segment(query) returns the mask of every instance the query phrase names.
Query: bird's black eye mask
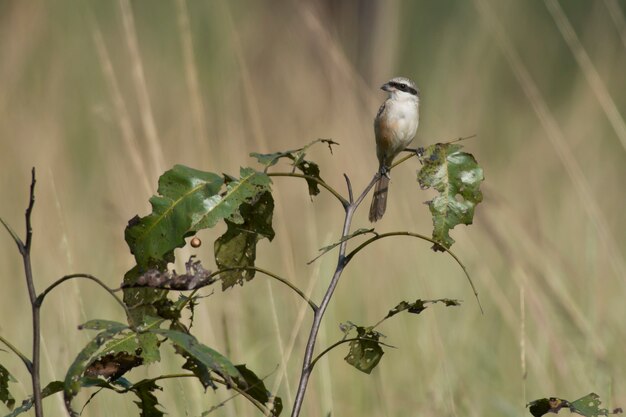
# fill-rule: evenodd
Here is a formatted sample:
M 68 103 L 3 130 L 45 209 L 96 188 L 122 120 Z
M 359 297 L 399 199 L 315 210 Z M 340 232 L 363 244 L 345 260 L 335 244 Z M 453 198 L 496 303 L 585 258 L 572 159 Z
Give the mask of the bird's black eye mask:
M 418 92 L 419 91 L 414 88 L 411 87 L 403 83 L 394 82 L 390 82 L 389 85 L 401 91 L 403 91 L 411 94 L 417 96 L 419 96 Z

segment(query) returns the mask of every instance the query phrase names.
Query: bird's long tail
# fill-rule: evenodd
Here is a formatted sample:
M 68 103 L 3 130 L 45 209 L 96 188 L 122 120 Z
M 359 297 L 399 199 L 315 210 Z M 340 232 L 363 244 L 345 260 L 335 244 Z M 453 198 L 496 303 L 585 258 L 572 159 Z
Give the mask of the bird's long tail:
M 372 202 L 370 208 L 369 214 L 369 218 L 370 222 L 375 222 L 381 219 L 385 213 L 387 201 L 388 189 L 390 180 L 387 175 L 382 175 L 376 184 L 374 191 Z

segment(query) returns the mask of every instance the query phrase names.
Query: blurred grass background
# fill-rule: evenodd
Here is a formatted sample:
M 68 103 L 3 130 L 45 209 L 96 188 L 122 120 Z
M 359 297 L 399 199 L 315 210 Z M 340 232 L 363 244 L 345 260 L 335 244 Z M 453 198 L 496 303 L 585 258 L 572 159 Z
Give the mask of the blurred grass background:
M 340 338 L 339 321 L 372 324 L 403 299 L 452 297 L 466 300 L 461 308 L 432 307 L 419 316 L 398 316 L 380 328 L 393 346 L 370 377 L 344 364 L 345 349 L 337 349 L 319 364 L 310 383 L 303 416 L 523 416 L 526 401 L 553 395 L 573 400 L 594 390 L 611 406 L 626 406 L 625 200 L 622 188 L 626 179 L 626 3 L 617 0 L 583 1 L 319 1 L 172 0 L 168 1 L 0 1 L 0 215 L 22 234 L 31 166 L 38 174 L 33 260 L 38 290 L 66 273 L 87 272 L 116 287 L 133 262 L 122 237 L 127 220 L 146 213 L 160 173 L 177 163 L 211 171 L 237 174 L 240 166 L 254 165 L 247 153 L 294 149 L 320 136 L 341 142 L 331 157 L 323 146 L 311 152 L 327 181 L 342 191 L 344 171 L 359 190 L 376 170 L 372 120 L 385 95 L 377 88 L 394 75 L 413 77 L 422 90 L 421 122 L 415 144 L 423 145 L 477 133 L 466 145 L 485 169 L 485 200 L 478 208 L 474 226 L 454 229 L 455 250 L 474 278 L 486 313 L 481 315 L 461 271 L 448 256 L 431 252 L 427 243 L 400 238 L 384 240 L 364 251 L 344 273 L 320 336 L 318 350 Z M 290 410 L 311 318 L 298 298 L 279 285 L 260 276 L 243 287 L 211 295 L 197 310 L 195 333 L 204 342 L 269 378 Z M 343 210 L 325 193 L 310 201 L 303 182 L 276 178 L 275 242 L 261 242 L 258 265 L 287 277 L 319 299 L 335 265 L 333 254 L 307 267 L 319 248 L 338 239 Z M 49 296 L 43 310 L 43 380 L 62 379 L 69 364 L 91 335 L 75 326 L 91 318 L 124 319 L 119 307 L 92 284 L 72 282 Z M 0 333 L 26 352 L 30 351 L 30 313 L 19 254 L 8 234 L 0 238 Z M 429 235 L 432 224 L 424 202 L 431 194 L 417 189 L 414 160 L 394 170 L 388 212 L 377 231 L 409 230 Z M 159 397 L 170 415 L 196 416 L 232 395 L 224 390 L 205 393 L 190 381 L 167 381 Z M 101 393 L 85 411 L 85 416 L 139 415 L 130 398 Z M 0 360 L 20 381 L 12 386 L 19 402 L 30 390 L 27 373 L 11 353 L 0 351 Z M 255 416 L 258 412 L 238 397 L 213 413 L 225 416 Z M 164 351 L 164 360 L 132 378 L 174 371 L 181 361 Z M 198 254 L 205 264 L 212 265 L 212 242 L 223 230 L 201 233 L 204 244 Z M 65 416 L 61 397 L 45 400 L 46 416 Z M 368 227 L 365 206 L 353 227 Z

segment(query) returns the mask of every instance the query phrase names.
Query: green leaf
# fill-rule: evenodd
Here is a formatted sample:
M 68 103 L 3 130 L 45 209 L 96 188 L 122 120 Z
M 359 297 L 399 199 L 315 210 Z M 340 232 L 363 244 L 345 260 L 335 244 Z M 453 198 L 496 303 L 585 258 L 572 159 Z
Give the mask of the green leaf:
M 162 388 L 157 385 L 154 380 L 142 380 L 133 385 L 130 390 L 139 398 L 139 401 L 133 401 L 141 410 L 140 417 L 160 417 L 165 416 L 163 412 L 156 408 L 159 405 L 157 397 L 152 393 L 157 390 L 162 390 Z
M 594 393 L 591 393 L 575 401 L 570 404 L 570 410 L 577 413 L 587 417 L 596 417 L 601 415 L 605 416 L 609 414 L 609 410 L 604 408 L 600 408 L 601 402 L 598 395 Z
M 254 152 L 249 154 L 250 157 L 256 158 L 258 162 L 266 167 L 270 167 L 275 165 L 281 158 L 286 157 L 292 152 L 288 151 L 286 152 L 277 152 L 266 154 L 262 154 Z
M 144 333 L 128 332 L 118 337 L 117 337 L 106 345 L 103 349 L 104 354 L 129 353 L 140 351 L 140 355 L 146 365 L 160 360 L 160 356 L 157 343 L 157 339 L 155 335 L 150 333 Z M 107 320 L 95 319 L 87 322 L 78 327 L 81 329 L 98 330 L 108 330 L 122 327 L 127 328 L 126 324 Z M 146 315 L 144 318 L 145 323 L 139 327 L 143 330 L 147 328 L 158 327 L 163 321 L 162 319 Z
M 255 275 L 255 271 L 246 268 L 254 267 L 256 258 L 256 246 L 259 240 L 266 238 L 271 241 L 274 237 L 274 231 L 272 227 L 272 221 L 274 202 L 270 191 L 265 191 L 255 202 L 243 203 L 240 208 L 241 222 L 237 223 L 226 219 L 228 230 L 215 241 L 214 249 L 216 263 L 219 269 L 234 268 L 243 268 L 238 270 L 227 271 L 219 275 L 222 280 L 222 289 L 224 290 L 237 284 L 243 285 L 245 281 L 251 280 Z
M 61 381 L 53 381 L 48 384 L 42 391 L 42 399 L 59 392 L 63 391 L 64 387 L 64 383 Z M 19 407 L 14 409 L 11 413 L 4 417 L 14 417 L 27 411 L 31 409 L 34 404 L 34 400 L 32 396 L 22 402 L 22 403 Z
M 143 364 L 150 364 L 160 360 L 160 356 L 157 335 L 146 331 L 157 328 L 163 323 L 163 319 L 146 315 L 143 324 L 137 328 L 139 332 L 130 331 L 124 332 L 118 335 L 112 340 L 107 343 L 101 350 L 99 357 L 106 355 L 126 352 L 129 353 L 140 352 L 139 355 L 143 360 Z
M 167 271 L 167 263 L 174 261 L 174 250 L 185 245 L 185 238 L 193 235 L 199 230 L 213 227 L 222 219 L 238 225 L 246 222 L 239 209 L 243 204 L 255 204 L 263 194 L 270 192 L 271 179 L 264 173 L 258 172 L 250 168 L 240 168 L 240 179 L 227 176 L 223 178 L 215 174 L 199 171 L 177 164 L 174 168 L 163 174 L 159 180 L 158 196 L 151 197 L 152 213 L 144 218 L 137 217 L 130 221 L 126 231 L 126 240 L 136 259 L 137 265 L 125 274 L 123 286 L 132 287 L 148 270 Z M 132 306 L 129 319 L 131 323 L 140 323 L 145 315 L 156 316 L 169 311 L 158 307 L 168 303 L 166 291 L 149 288 L 124 288 L 124 301 L 128 306 Z
M 228 178 L 226 192 L 214 198 L 209 202 L 210 206 L 204 215 L 195 218 L 191 230 L 196 231 L 207 228 L 213 227 L 219 220 L 224 219 L 238 224 L 243 223 L 244 220 L 239 212 L 240 206 L 245 203 L 253 203 L 264 193 L 270 191 L 271 179 L 265 174 L 254 170 L 250 168 L 240 168 L 240 179 Z
M 540 417 L 548 413 L 557 413 L 563 408 L 568 408 L 570 412 L 579 414 L 588 417 L 608 416 L 610 414 L 617 414 L 622 413 L 622 408 L 617 408 L 611 411 L 605 408 L 600 408 L 601 402 L 599 396 L 593 392 L 573 402 L 562 399 L 553 397 L 540 399 L 531 402 L 527 404 L 530 412 L 534 417 Z
M 242 376 L 235 366 L 224 356 L 207 346 L 202 344 L 192 335 L 177 330 L 157 329 L 149 331 L 166 337 L 179 348 L 186 359 L 192 358 L 194 362 L 197 366 L 190 369 L 205 385 L 205 379 L 208 370 L 216 373 L 222 377 L 226 382 L 232 385 L 243 381 Z
M 14 378 L 5 367 L 0 364 L 0 402 L 4 403 L 11 411 L 15 404 L 15 399 L 11 394 L 8 388 L 9 382 L 17 382 Z
M 200 171 L 181 165 L 176 165 L 159 178 L 158 194 L 150 199 L 152 213 L 142 218 L 137 216 L 130 221 L 124 234 L 131 252 L 135 255 L 137 265 L 125 274 L 124 284 L 130 286 L 149 269 L 167 271 L 167 262 L 174 262 L 174 249 L 184 246 L 186 237 L 193 235 L 198 229 L 195 225 L 216 210 L 217 203 L 222 198 L 219 194 L 224 182 L 222 177 L 214 173 Z M 126 288 L 124 292 L 124 302 L 131 307 L 130 323 L 141 323 L 145 315 L 158 316 L 157 304 L 165 302 L 167 292 L 150 288 L 138 289 Z
M 305 175 L 317 178 L 321 180 L 319 166 L 315 163 L 311 161 L 305 160 L 306 153 L 310 147 L 318 143 L 326 143 L 332 152 L 332 145 L 339 145 L 338 143 L 328 139 L 318 139 L 311 142 L 302 148 L 294 150 L 267 154 L 251 153 L 250 156 L 256 158 L 258 162 L 265 166 L 266 169 L 274 165 L 282 158 L 286 158 L 292 161 L 293 170 L 298 169 Z M 306 179 L 308 187 L 309 193 L 312 197 L 320 193 L 319 186 L 315 180 Z
M 294 165 L 303 173 L 303 174 L 312 177 L 316 178 L 321 180 L 320 171 L 318 164 L 314 162 L 310 161 L 303 160 Z M 320 192 L 319 186 L 317 182 L 308 178 L 304 180 L 306 180 L 308 187 L 309 195 L 312 196 L 318 195 Z
M 411 313 L 415 314 L 419 314 L 427 308 L 427 304 L 442 303 L 448 306 L 460 306 L 460 300 L 450 299 L 446 299 L 424 300 L 419 299 L 414 302 L 410 303 L 406 301 L 402 301 L 395 307 L 389 311 L 387 315 L 384 319 L 389 318 L 405 310 Z
M 158 338 L 154 334 L 148 333 L 139 333 L 137 336 L 138 347 L 141 351 L 140 355 L 143 359 L 145 364 L 149 364 L 160 361 L 160 355 L 158 342 Z
M 92 361 L 93 357 L 100 348 L 107 342 L 126 330 L 128 330 L 127 326 L 120 324 L 114 324 L 110 321 L 107 330 L 101 332 L 92 340 L 88 343 L 78 355 L 68 370 L 64 382 L 64 397 L 67 410 L 73 417 L 78 415 L 71 407 L 71 401 L 77 395 L 81 388 L 81 378 L 86 368 Z
M 471 154 L 460 151 L 461 146 L 456 144 L 436 144 L 428 147 L 424 152 L 422 159 L 423 165 L 418 174 L 418 181 L 422 189 L 433 188 L 440 194 L 428 202 L 433 219 L 433 240 L 437 241 L 441 246 L 449 249 L 454 242 L 448 232 L 458 224 L 472 225 L 475 206 L 482 201 L 483 196 L 479 188 L 480 182 L 484 180 L 483 170 L 478 165 L 475 159 Z M 434 245 L 433 250 L 444 250 L 438 245 Z
M 132 288 L 139 278 L 145 273 L 147 269 L 137 265 L 125 274 L 122 285 L 131 287 L 123 289 L 123 301 L 128 307 L 130 314 L 128 318 L 129 323 L 136 326 L 144 322 L 144 318 L 150 316 L 150 317 L 161 316 L 159 307 L 168 302 L 167 295 L 167 291 L 159 289 L 149 288 Z M 165 270 L 168 268 L 165 262 L 157 268 Z
M 377 366 L 384 352 L 378 341 L 381 336 L 379 332 L 374 331 L 372 327 L 366 327 L 356 326 L 358 339 L 354 340 L 349 343 L 349 353 L 344 359 L 351 365 L 357 369 L 365 373 L 370 374 L 373 369 Z
M 203 228 L 197 226 L 201 223 L 206 227 L 212 227 L 221 218 L 215 215 L 223 206 L 223 199 L 218 194 L 223 184 L 222 177 L 214 173 L 200 171 L 181 165 L 177 165 L 159 178 L 158 194 L 150 199 L 152 214 L 142 218 L 136 217 L 130 221 L 126 229 L 125 237 L 131 251 L 136 259 L 137 265 L 144 268 L 164 262 L 172 262 L 174 249 L 184 246 L 185 242 L 184 238 Z
M 274 397 L 267 389 L 263 381 L 243 364 L 241 365 L 236 365 L 236 367 L 242 376 L 245 383 L 236 382 L 237 385 L 252 397 L 269 408 L 271 412 L 270 416 L 277 417 L 281 414 L 283 407 L 281 397 Z
M 79 326 L 79 329 L 98 330 L 109 330 L 129 327 L 123 323 L 112 321 L 99 319 L 95 319 L 86 322 Z
M 214 390 L 218 389 L 211 374 L 211 369 L 201 361 L 194 356 L 190 354 L 184 349 L 179 346 L 175 343 L 173 343 L 175 352 L 185 358 L 185 362 L 181 368 L 191 371 L 195 375 L 206 390 L 209 386 Z M 173 322 L 170 328 L 172 330 L 184 333 L 188 333 L 185 327 L 179 322 Z
M 526 405 L 529 407 L 529 412 L 535 417 L 540 417 L 550 412 L 557 414 L 561 408 L 565 407 L 569 407 L 569 403 L 565 400 L 560 399 L 552 397 L 550 398 L 545 398 L 536 400 L 531 402 Z

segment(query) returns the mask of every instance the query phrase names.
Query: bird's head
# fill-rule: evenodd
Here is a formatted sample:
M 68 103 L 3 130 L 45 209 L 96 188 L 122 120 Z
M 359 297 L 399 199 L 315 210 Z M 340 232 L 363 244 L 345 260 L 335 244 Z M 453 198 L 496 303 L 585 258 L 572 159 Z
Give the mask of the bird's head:
M 381 89 L 389 93 L 390 97 L 394 99 L 406 99 L 419 100 L 420 92 L 413 81 L 407 78 L 403 77 L 395 77 L 390 80 L 381 87 Z

